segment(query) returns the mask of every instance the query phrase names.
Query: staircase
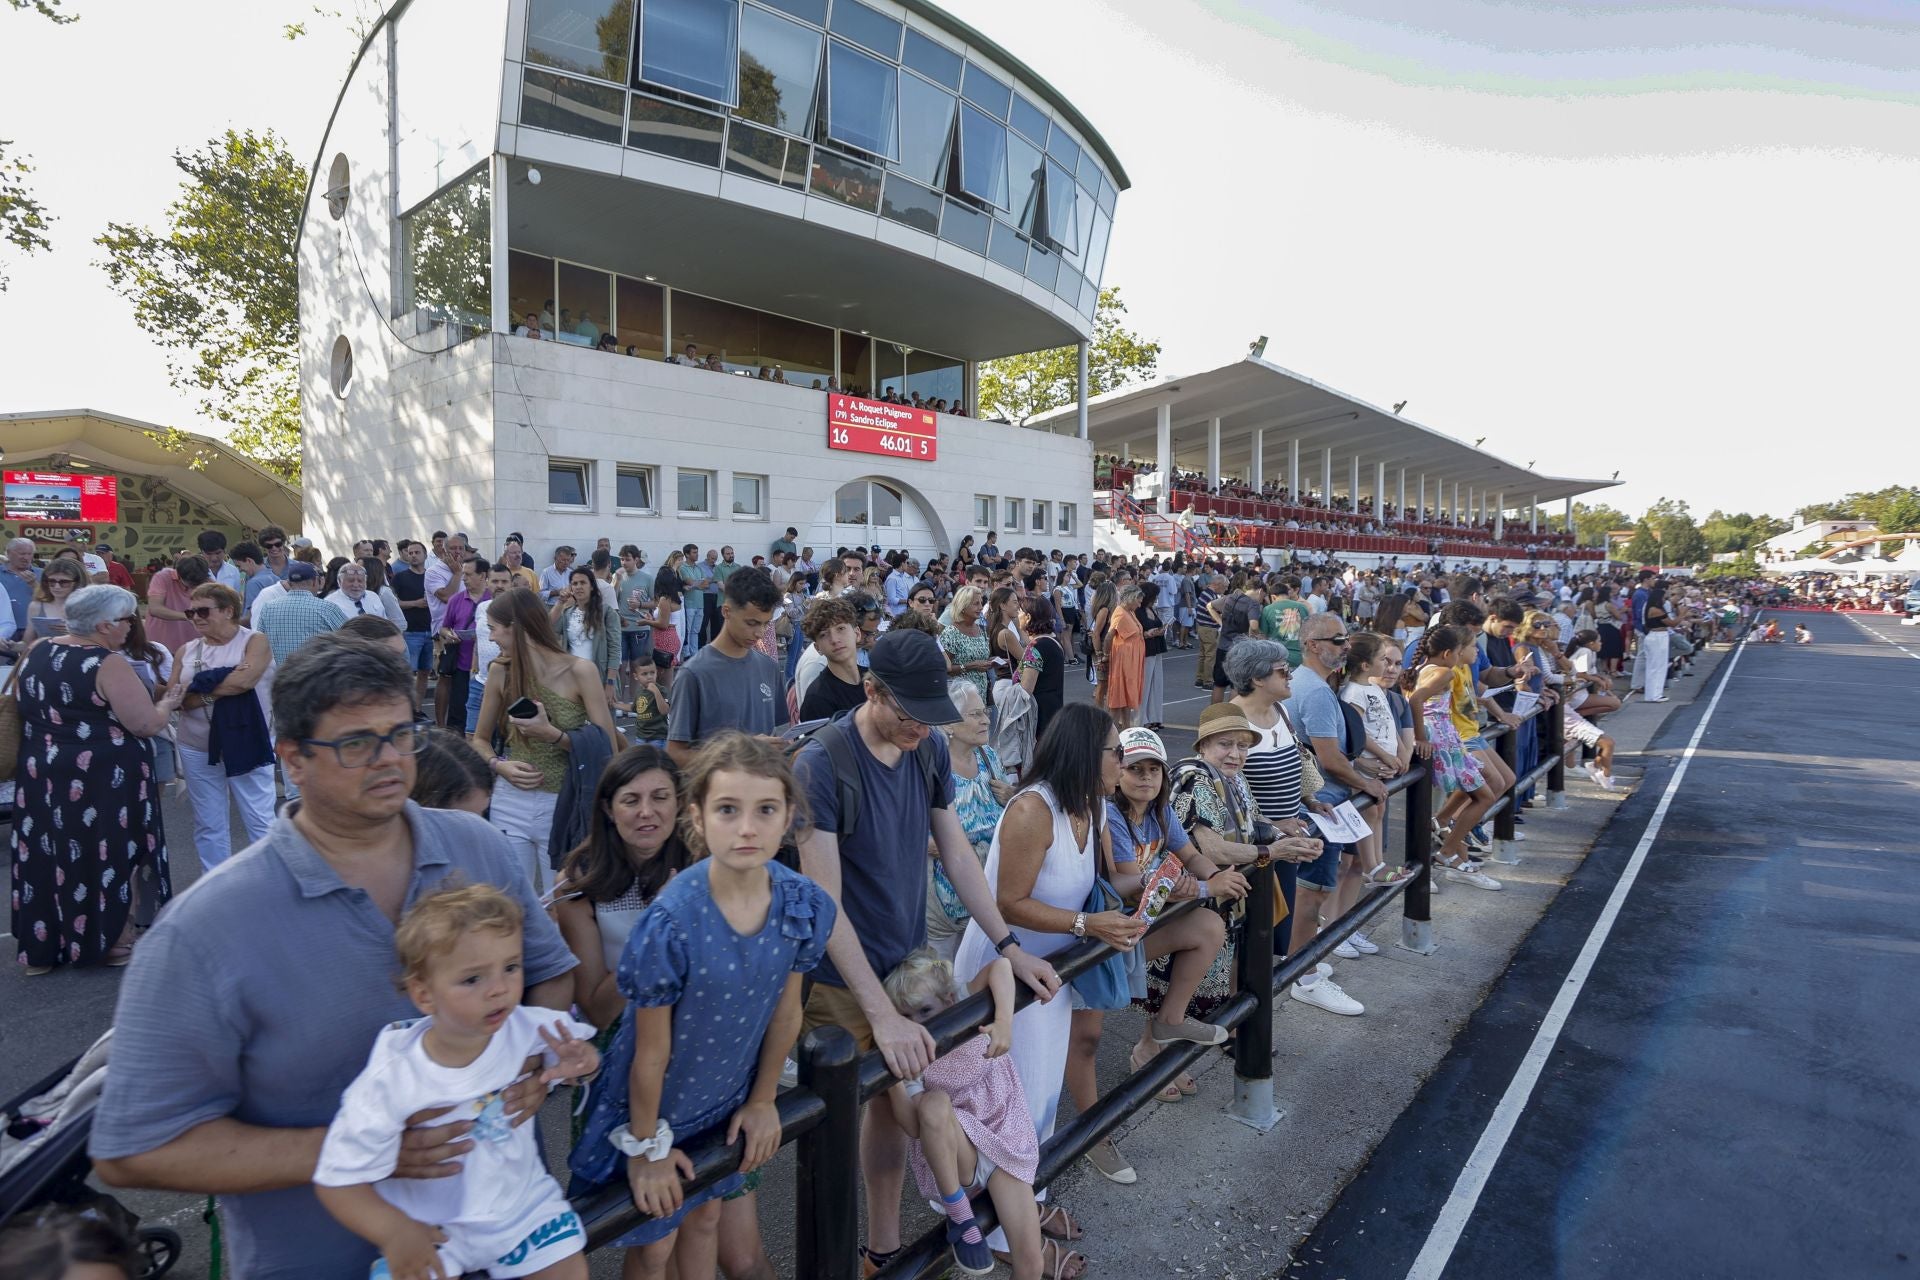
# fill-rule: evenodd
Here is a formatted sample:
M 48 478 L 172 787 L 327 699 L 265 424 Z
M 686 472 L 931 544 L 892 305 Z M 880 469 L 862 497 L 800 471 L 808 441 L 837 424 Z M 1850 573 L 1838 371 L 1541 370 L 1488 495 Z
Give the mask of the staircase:
M 1151 557 L 1176 552 L 1191 558 L 1202 558 L 1209 552 L 1207 546 L 1188 529 L 1171 517 L 1148 510 L 1122 489 L 1095 493 L 1095 549 L 1128 556 Z

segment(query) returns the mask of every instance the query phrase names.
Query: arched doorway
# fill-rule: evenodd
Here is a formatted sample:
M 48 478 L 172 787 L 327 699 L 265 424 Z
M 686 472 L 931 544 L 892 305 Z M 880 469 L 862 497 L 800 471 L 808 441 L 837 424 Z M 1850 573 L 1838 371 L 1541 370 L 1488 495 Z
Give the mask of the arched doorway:
M 882 551 L 905 550 L 923 561 L 938 550 L 942 537 L 936 519 L 914 490 L 887 477 L 869 476 L 842 483 L 831 501 L 817 513 L 807 537 L 823 555 L 838 547 L 880 547 Z

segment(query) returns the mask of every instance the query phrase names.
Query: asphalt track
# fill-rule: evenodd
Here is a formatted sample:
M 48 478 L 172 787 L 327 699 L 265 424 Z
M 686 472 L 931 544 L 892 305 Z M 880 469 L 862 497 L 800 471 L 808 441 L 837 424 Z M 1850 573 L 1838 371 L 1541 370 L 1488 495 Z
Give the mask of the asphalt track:
M 1671 719 L 1647 750 L 1645 778 L 1523 947 L 1438 1070 L 1296 1254 L 1287 1276 L 1453 1280 L 1484 1277 L 1914 1277 L 1920 1268 L 1920 788 L 1920 633 L 1888 619 L 1786 614 L 1811 625 L 1814 645 L 1748 645 L 1716 675 L 1723 686 Z M 1576 963 L 1655 818 L 1659 825 L 1581 986 Z M 1708 721 L 1662 814 L 1656 813 L 1703 717 Z M 1530 1089 L 1514 1086 L 1530 1053 L 1543 1064 Z M 1552 1006 L 1572 1000 L 1556 1039 Z

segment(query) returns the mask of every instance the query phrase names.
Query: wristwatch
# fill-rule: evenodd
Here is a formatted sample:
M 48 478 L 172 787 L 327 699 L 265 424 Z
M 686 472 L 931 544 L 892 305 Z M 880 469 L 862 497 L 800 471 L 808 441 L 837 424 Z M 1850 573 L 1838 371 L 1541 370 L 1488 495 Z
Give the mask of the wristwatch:
M 1086 934 L 1086 913 L 1082 911 L 1076 914 L 1072 927 L 1072 935 L 1077 938 L 1084 938 Z
M 1018 941 L 1015 935 L 1011 932 L 993 946 L 996 954 L 1003 954 L 1006 949 L 1012 946 L 1018 945 Z
M 607 1140 L 623 1154 L 631 1158 L 644 1158 L 650 1162 L 656 1162 L 666 1159 L 672 1150 L 674 1134 L 667 1121 L 662 1117 L 658 1122 L 653 1139 L 649 1142 L 643 1142 L 635 1137 L 628 1126 L 623 1126 L 609 1133 Z

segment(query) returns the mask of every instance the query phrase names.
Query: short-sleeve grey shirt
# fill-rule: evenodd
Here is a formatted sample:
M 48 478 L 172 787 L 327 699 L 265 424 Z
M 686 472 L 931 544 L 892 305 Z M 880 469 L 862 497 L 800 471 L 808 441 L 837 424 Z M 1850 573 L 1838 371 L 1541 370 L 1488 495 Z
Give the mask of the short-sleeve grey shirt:
M 668 740 L 698 745 L 715 734 L 729 728 L 756 735 L 769 735 L 788 723 L 784 676 L 780 665 L 757 650 L 749 650 L 742 658 L 731 658 L 712 646 L 702 648 L 676 675 L 673 683 Z
M 394 927 L 364 891 L 346 885 L 284 815 L 264 838 L 204 877 L 163 910 L 124 978 L 115 1019 L 112 1063 L 89 1147 L 94 1158 L 126 1157 L 157 1149 L 202 1123 L 226 1117 L 265 1128 L 321 1128 L 331 1123 L 345 1089 L 362 1069 L 380 1028 L 419 1013 L 398 987 Z M 337 1223 L 306 1186 L 219 1198 L 233 1256 L 232 1273 L 254 1280 L 330 1280 L 366 1274 L 378 1251 Z M 409 805 L 405 811 L 414 835 L 415 864 L 406 906 L 451 876 L 501 887 L 519 903 L 525 915 L 524 974 L 528 987 L 570 971 L 577 964 L 500 833 L 476 815 Z

